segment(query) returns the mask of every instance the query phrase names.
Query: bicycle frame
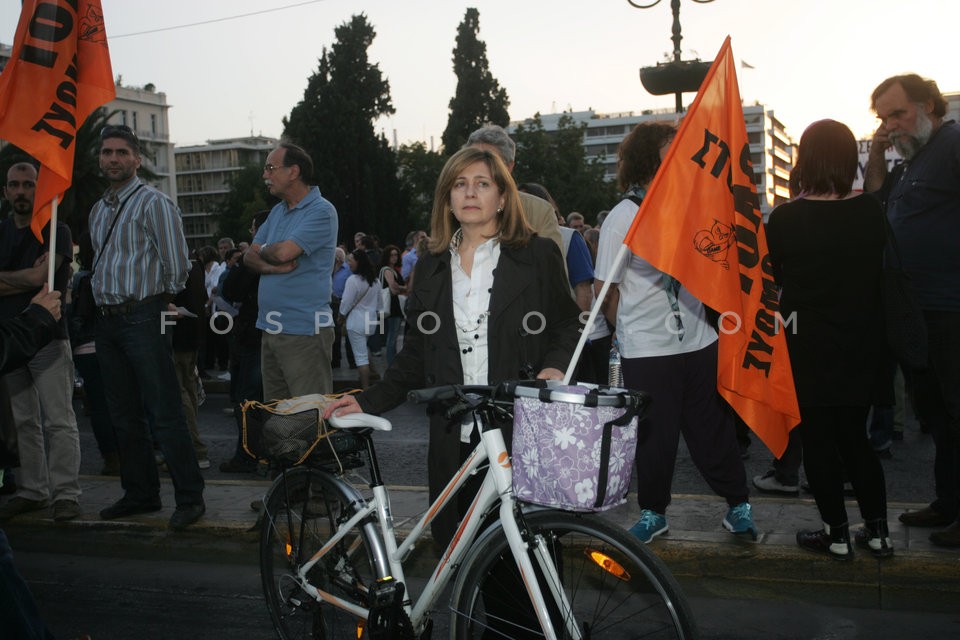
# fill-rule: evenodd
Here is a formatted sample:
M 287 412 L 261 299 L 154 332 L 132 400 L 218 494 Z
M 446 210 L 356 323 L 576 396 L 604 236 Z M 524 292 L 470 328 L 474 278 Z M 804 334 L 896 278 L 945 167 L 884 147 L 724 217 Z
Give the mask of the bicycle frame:
M 379 577 L 390 576 L 406 585 L 403 563 L 435 516 L 454 499 L 485 462 L 489 462 L 482 485 L 424 588 L 417 599 L 412 602 L 408 594 L 403 605 L 416 634 L 422 632 L 428 620 L 428 614 L 457 570 L 480 530 L 486 513 L 500 500 L 499 518 L 545 637 L 552 640 L 557 637 L 548 610 L 545 595 L 562 611 L 570 611 L 552 557 L 537 540 L 525 541 L 516 517 L 516 502 L 513 496 L 511 462 L 501 430 L 497 428 L 481 429 L 481 441 L 441 493 L 401 544 L 397 544 L 388 491 L 383 484 L 372 486 L 373 498 L 367 502 L 356 490 L 356 513 L 346 522 L 342 523 L 329 541 L 298 569 L 297 579 L 304 591 L 312 597 L 347 611 L 362 619 L 367 619 L 369 610 L 339 598 L 310 584 L 306 576 L 314 565 L 352 530 L 375 513 L 380 535 L 378 539 L 368 541 Z M 551 592 L 544 595 L 535 576 L 534 565 L 528 552 L 532 549 L 538 568 L 546 578 Z M 581 638 L 575 621 L 564 615 L 568 635 L 573 638 Z

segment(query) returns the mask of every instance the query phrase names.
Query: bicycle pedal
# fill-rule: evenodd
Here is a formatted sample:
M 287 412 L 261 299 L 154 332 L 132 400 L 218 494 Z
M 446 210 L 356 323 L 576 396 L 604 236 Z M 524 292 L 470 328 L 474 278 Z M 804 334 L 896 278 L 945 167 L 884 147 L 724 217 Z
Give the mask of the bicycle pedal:
M 413 638 L 412 625 L 402 607 L 405 593 L 405 585 L 389 577 L 377 581 L 370 590 L 369 595 L 370 607 L 365 632 L 366 637 L 372 640 L 407 640 Z

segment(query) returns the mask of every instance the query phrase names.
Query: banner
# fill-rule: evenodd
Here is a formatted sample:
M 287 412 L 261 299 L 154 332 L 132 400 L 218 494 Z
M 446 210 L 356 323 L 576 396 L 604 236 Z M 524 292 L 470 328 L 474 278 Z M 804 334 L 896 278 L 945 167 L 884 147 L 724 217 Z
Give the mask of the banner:
M 755 185 L 730 39 L 727 37 L 674 139 L 625 240 L 631 251 L 676 279 L 704 304 L 721 313 L 718 372 L 718 391 L 777 457 L 786 447 L 789 432 L 800 420 L 785 334 L 790 328 L 780 316 L 778 294 L 773 277 Z
M 0 77 L 0 137 L 18 146 L 41 162 L 31 227 L 37 238 L 50 219 L 52 202 L 55 197 L 61 198 L 72 182 L 77 129 L 96 108 L 114 99 L 115 91 L 100 0 L 24 0 L 10 60 Z

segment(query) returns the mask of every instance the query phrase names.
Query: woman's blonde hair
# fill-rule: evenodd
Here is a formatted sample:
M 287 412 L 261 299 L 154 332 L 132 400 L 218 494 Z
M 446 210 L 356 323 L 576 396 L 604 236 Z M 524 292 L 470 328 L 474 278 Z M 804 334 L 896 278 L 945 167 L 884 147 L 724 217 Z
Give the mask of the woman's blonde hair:
M 498 215 L 499 242 L 513 248 L 523 247 L 528 243 L 533 232 L 524 216 L 517 188 L 507 167 L 497 155 L 489 151 L 474 147 L 467 147 L 454 154 L 446 163 L 441 173 L 436 186 L 431 219 L 431 229 L 429 249 L 432 254 L 438 255 L 448 250 L 451 240 L 459 225 L 452 211 L 450 194 L 457 179 L 469 166 L 477 162 L 485 162 L 503 198 L 504 204 Z

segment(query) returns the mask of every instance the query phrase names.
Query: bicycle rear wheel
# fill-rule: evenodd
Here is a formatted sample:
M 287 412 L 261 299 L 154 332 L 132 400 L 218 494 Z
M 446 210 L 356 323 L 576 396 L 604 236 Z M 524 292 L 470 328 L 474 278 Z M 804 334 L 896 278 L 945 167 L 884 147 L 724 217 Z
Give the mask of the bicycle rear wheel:
M 536 540 L 544 544 L 555 565 L 566 604 L 558 604 L 542 571 L 536 569 L 536 576 L 547 602 L 558 638 L 576 637 L 570 627 L 574 627 L 580 637 L 595 640 L 643 638 L 688 639 L 697 637 L 695 623 L 681 589 L 662 562 L 628 533 L 596 517 L 552 510 L 525 514 L 526 528 Z M 465 570 L 455 585 L 452 597 L 453 615 L 450 635 L 456 639 L 479 638 L 544 638 L 502 528 L 496 531 L 486 538 L 465 562 Z
M 296 467 L 277 479 L 267 496 L 260 531 L 260 563 L 263 588 L 271 618 L 279 638 L 289 640 L 357 638 L 366 621 L 326 602 L 319 602 L 304 591 L 297 577 L 297 569 L 327 542 L 338 526 L 353 515 L 356 496 L 350 496 L 348 489 L 327 473 L 303 467 Z M 372 524 L 365 523 L 352 530 L 306 574 L 310 584 L 348 602 L 367 608 L 368 586 L 374 584 L 376 577 L 368 536 L 375 535 Z

